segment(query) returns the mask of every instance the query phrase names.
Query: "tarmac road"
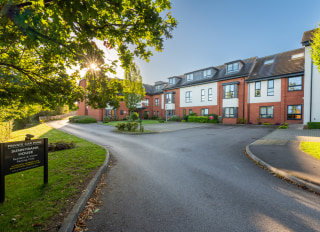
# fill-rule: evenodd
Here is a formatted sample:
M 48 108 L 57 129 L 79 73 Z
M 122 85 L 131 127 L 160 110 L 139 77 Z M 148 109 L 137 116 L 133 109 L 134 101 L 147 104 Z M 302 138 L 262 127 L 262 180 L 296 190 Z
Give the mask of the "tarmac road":
M 161 133 L 137 136 L 111 133 L 112 127 L 94 124 L 87 125 L 71 124 L 65 124 L 60 129 L 107 147 L 117 160 L 116 165 L 112 167 L 106 178 L 107 185 L 102 196 L 103 204 L 100 209 L 87 224 L 90 231 L 243 231 L 320 231 L 320 197 L 279 179 L 256 166 L 244 155 L 243 148 L 255 140 L 264 136 L 270 132 L 270 128 L 250 126 L 215 126 L 211 125 L 194 128 Z

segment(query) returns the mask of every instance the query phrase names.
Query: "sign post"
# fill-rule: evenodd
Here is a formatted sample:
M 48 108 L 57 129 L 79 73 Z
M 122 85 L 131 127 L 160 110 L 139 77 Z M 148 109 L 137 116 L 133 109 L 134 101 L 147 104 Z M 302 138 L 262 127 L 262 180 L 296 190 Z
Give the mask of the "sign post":
M 48 184 L 48 138 L 43 139 L 29 140 L 14 142 L 4 143 L 0 143 L 0 203 L 4 202 L 5 198 L 5 175 L 8 175 L 27 170 L 42 166 L 44 166 L 44 184 Z

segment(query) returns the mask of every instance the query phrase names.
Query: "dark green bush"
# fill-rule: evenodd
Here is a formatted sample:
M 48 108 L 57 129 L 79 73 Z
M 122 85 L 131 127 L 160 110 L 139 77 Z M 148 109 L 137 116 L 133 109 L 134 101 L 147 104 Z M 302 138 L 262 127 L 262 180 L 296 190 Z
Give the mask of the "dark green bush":
M 213 120 L 218 120 L 218 115 L 216 114 L 208 114 L 208 116 L 213 116 Z
M 139 119 L 139 114 L 136 112 L 132 112 L 130 116 L 130 120 L 135 121 Z
M 188 115 L 190 116 L 197 116 L 197 113 L 193 112 Z
M 110 120 L 111 119 L 107 116 L 106 116 L 104 117 L 103 118 L 103 123 L 108 123 Z
M 188 121 L 186 120 L 188 120 L 188 116 L 187 115 L 183 115 L 182 120 Z
M 308 129 L 320 129 L 320 122 L 308 122 L 307 125 Z
M 70 123 L 71 122 L 78 123 L 95 123 L 98 121 L 94 118 L 89 116 L 84 115 L 82 116 L 74 116 L 69 118 Z
M 152 120 L 157 120 L 159 118 L 155 115 L 154 114 L 153 116 L 149 118 Z
M 208 123 L 210 123 L 217 124 L 218 122 L 218 120 L 216 119 L 210 120 L 209 118 Z
M 160 119 L 162 120 L 159 120 L 159 123 L 164 123 L 164 120 Z
M 246 118 L 243 118 L 241 117 L 237 119 L 237 124 L 245 124 L 246 122 Z
M 171 121 L 179 121 L 179 119 L 180 119 L 178 115 L 173 115 L 171 119 L 173 120 Z
M 120 131 L 124 131 L 126 126 L 126 123 L 119 123 L 114 126 Z
M 132 131 L 131 130 L 133 126 L 131 122 L 128 122 L 125 124 L 128 131 Z
M 147 111 L 144 111 L 143 116 L 144 119 L 148 119 L 149 117 L 149 116 Z
M 287 126 L 279 126 L 279 129 L 287 129 Z

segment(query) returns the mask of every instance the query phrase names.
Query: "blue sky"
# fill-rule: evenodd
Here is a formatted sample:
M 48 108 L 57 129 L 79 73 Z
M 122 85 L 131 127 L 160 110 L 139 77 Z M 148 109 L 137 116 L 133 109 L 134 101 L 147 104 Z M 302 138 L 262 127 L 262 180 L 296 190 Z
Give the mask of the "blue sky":
M 142 60 L 136 59 L 135 61 L 140 68 L 144 83 L 153 84 L 157 81 L 167 81 L 167 78 L 203 68 L 220 65 L 233 60 L 250 58 L 256 56 L 261 57 L 295 49 L 301 48 L 301 40 L 304 31 L 310 30 L 316 27 L 320 21 L 320 0 L 271 0 L 267 1 L 255 0 L 210 0 L 171 0 L 172 4 L 172 14 L 178 21 L 178 26 L 173 32 L 173 38 L 165 41 L 164 49 L 161 53 L 155 52 L 148 63 Z M 117 76 L 122 78 L 121 73 Z

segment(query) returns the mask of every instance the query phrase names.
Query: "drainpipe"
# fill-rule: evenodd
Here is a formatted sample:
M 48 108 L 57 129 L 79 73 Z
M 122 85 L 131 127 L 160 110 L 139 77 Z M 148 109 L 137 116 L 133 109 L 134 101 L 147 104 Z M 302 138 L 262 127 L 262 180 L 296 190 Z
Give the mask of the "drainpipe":
M 245 116 L 245 76 L 243 79 L 243 119 Z
M 248 124 L 250 121 L 250 102 L 251 104 L 250 99 L 250 82 L 248 85 Z

